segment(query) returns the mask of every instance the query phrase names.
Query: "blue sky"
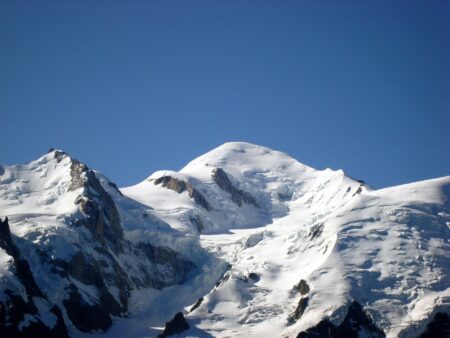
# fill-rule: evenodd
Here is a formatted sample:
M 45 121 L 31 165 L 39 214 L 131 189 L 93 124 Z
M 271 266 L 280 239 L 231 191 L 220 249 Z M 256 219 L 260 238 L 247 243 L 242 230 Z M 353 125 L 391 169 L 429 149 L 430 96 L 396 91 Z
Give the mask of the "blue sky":
M 51 147 L 62 149 L 103 173 L 121 186 L 137 183 L 158 169 L 179 169 L 195 157 L 227 141 L 246 141 L 285 151 L 302 162 L 316 168 L 341 168 L 353 177 L 363 179 L 376 188 L 450 174 L 450 3 L 446 1 L 164 1 L 0 1 L 0 117 L 1 125 L 0 164 L 25 163 L 43 154 Z

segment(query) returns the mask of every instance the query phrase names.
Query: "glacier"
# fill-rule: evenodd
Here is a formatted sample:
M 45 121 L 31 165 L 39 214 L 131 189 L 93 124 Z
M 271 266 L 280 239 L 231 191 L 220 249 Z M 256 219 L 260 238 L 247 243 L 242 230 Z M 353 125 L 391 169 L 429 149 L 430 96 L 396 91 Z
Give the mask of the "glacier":
M 61 151 L 55 150 L 26 165 L 0 166 L 0 216 L 4 220 L 0 234 L 0 331 L 25 337 L 34 329 L 42 330 L 42 336 L 99 337 L 155 337 L 162 333 L 165 323 L 181 311 L 189 327 L 175 337 L 418 337 L 448 336 L 450 305 L 450 176 L 381 189 L 373 189 L 363 181 L 353 179 L 340 170 L 316 170 L 279 151 L 244 142 L 229 142 L 197 158 L 178 171 L 158 171 L 134 186 L 119 188 L 105 176 Z

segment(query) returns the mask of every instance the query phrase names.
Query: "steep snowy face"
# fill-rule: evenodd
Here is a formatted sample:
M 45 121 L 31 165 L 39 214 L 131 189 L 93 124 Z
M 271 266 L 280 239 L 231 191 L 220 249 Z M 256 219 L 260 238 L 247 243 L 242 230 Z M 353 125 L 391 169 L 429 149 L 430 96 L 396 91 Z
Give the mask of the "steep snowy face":
M 305 208 L 314 213 L 321 208 L 329 211 L 345 203 L 354 195 L 368 189 L 366 186 L 345 176 L 342 171 L 334 171 L 327 169 L 323 171 L 315 170 L 298 162 L 286 154 L 263 147 L 247 143 L 234 142 L 225 144 L 192 161 L 178 172 L 170 171 L 160 171 L 153 174 L 146 180 L 134 186 L 121 189 L 124 194 L 154 208 L 156 214 L 175 228 L 194 233 L 219 233 L 234 228 L 248 228 L 257 227 L 272 223 L 273 219 L 288 215 L 292 201 L 299 201 Z M 314 206 L 314 210 L 309 207 Z
M 3 210 L 7 209 L 12 214 L 36 213 L 43 214 L 49 212 L 53 214 L 57 213 L 61 214 L 74 212 L 76 208 L 74 201 L 80 193 L 82 187 L 75 188 L 68 192 L 72 179 L 70 173 L 70 168 L 72 163 L 69 157 L 58 151 L 53 151 L 26 165 L 2 166 L 0 178 L 0 208 Z
M 135 186 L 119 189 L 104 176 L 60 151 L 54 151 L 25 166 L 0 166 L 0 336 L 28 337 L 38 332 L 43 336 L 72 337 L 149 337 L 161 333 L 161 326 L 171 318 L 163 334 L 182 331 L 181 336 L 204 337 L 412 337 L 450 336 L 450 176 L 374 191 L 362 182 L 351 179 L 340 170 L 315 170 L 298 162 L 286 154 L 253 144 L 236 142 L 225 144 L 192 161 L 179 171 L 159 171 Z M 113 321 L 118 315 L 128 318 Z
M 450 177 L 439 179 L 376 191 L 366 191 L 353 196 L 347 203 L 329 212 L 323 210 L 314 214 L 305 209 L 301 200 L 291 202 L 289 215 L 279 218 L 263 229 L 234 230 L 232 235 L 201 236 L 204 245 L 228 261 L 232 267 L 218 286 L 208 295 L 204 297 L 201 304 L 187 316 L 197 327 L 219 338 L 231 335 L 304 337 L 327 336 L 332 332 L 337 336 L 418 337 L 432 320 L 442 331 L 449 319 L 450 279 L 450 211 L 449 207 Z
M 29 336 L 39 329 L 43 335 L 67 336 L 67 328 L 71 334 L 107 329 L 112 323 L 112 316 L 120 316 L 129 312 L 129 299 L 137 289 L 155 290 L 156 294 L 165 287 L 181 284 L 201 273 L 198 264 L 209 260 L 209 255 L 200 248 L 195 239 L 186 238 L 152 215 L 149 208 L 123 196 L 114 184 L 105 177 L 91 170 L 84 164 L 59 151 L 52 151 L 27 165 L 3 166 L 0 175 L 0 259 L 3 263 L 0 272 L 0 314 L 7 317 L 1 319 L 0 333 L 11 336 Z M 148 296 L 147 302 L 152 305 L 152 297 Z M 190 253 L 190 257 L 184 256 L 183 250 Z
M 325 336 L 331 332 L 337 336 L 418 337 L 432 320 L 438 326 L 448 320 L 449 278 L 449 177 L 375 191 L 363 183 L 345 176 L 342 171 L 316 170 L 301 164 L 285 154 L 262 147 L 245 143 L 228 143 L 196 159 L 178 172 L 168 171 L 157 172 L 140 184 L 122 190 L 125 194 L 154 208 L 154 212 L 174 228 L 193 233 L 199 232 L 202 245 L 229 264 L 229 269 L 213 289 L 185 311 L 187 321 L 194 325 L 184 334 L 194 336 L 211 335 L 215 337 L 240 336 L 256 337 L 269 336 L 302 337 Z

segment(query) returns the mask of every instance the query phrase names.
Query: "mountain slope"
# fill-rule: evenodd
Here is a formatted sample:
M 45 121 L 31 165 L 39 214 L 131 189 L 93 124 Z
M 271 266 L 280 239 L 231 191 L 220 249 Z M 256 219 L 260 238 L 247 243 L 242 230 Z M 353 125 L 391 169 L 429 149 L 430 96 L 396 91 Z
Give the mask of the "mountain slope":
M 202 273 L 199 264 L 212 258 L 201 249 L 196 240 L 187 238 L 153 216 L 150 209 L 123 196 L 115 185 L 80 162 L 59 151 L 52 151 L 27 165 L 3 166 L 0 178 L 0 217 L 7 217 L 2 223 L 0 243 L 0 258 L 3 263 L 0 273 L 0 306 L 3 317 L 0 332 L 17 336 L 33 336 L 33 330 L 22 330 L 38 323 L 41 330 L 51 329 L 59 324 L 72 335 L 108 329 L 112 323 L 112 316 L 125 316 L 130 310 L 129 300 L 135 291 L 146 290 L 158 290 L 183 283 Z M 43 332 L 42 337 L 53 333 Z M 15 315 L 16 308 L 23 308 Z M 189 259 L 184 253 L 192 253 Z M 153 303 L 150 295 L 147 303 Z
M 316 170 L 300 163 L 286 154 L 249 143 L 233 142 L 224 144 L 192 161 L 179 171 L 158 171 L 137 185 L 119 189 L 105 177 L 59 151 L 53 151 L 28 165 L 0 167 L 0 217 L 8 217 L 0 229 L 0 329 L 18 329 L 24 336 L 36 326 L 43 330 L 42 336 L 67 335 L 75 337 L 152 337 L 161 333 L 162 325 L 177 313 L 166 332 L 182 330 L 178 337 L 385 337 L 450 336 L 450 258 L 450 176 L 442 178 L 377 190 L 347 176 L 340 170 Z M 10 310 L 1 318 L 9 303 L 21 307 L 18 316 Z M 94 320 L 78 318 L 77 313 L 95 313 Z
M 349 309 L 355 314 L 357 310 L 368 318 L 365 330 L 391 337 L 415 337 L 438 312 L 448 312 L 449 262 L 449 177 L 374 191 L 362 183 L 345 176 L 342 171 L 318 171 L 303 165 L 286 155 L 266 148 L 244 143 L 228 143 L 191 162 L 179 172 L 156 172 L 147 181 L 133 187 L 122 189 L 125 194 L 153 207 L 166 222 L 179 229 L 192 232 L 187 215 L 195 214 L 202 222 L 201 240 L 204 247 L 232 265 L 223 281 L 207 295 L 196 309 L 186 316 L 195 327 L 185 334 L 199 334 L 199 329 L 218 337 L 241 335 L 254 337 L 287 335 L 291 337 L 316 326 L 322 321 L 337 326 L 344 322 Z M 180 193 L 157 184 L 158 177 L 173 177 L 191 184 L 202 193 L 215 210 L 209 211 L 196 205 L 187 193 Z M 233 200 L 233 193 L 222 189 L 213 177 L 218 168 L 226 173 L 235 187 L 253 196 L 260 209 L 254 205 L 237 205 Z M 310 290 L 305 294 L 295 291 L 302 282 Z

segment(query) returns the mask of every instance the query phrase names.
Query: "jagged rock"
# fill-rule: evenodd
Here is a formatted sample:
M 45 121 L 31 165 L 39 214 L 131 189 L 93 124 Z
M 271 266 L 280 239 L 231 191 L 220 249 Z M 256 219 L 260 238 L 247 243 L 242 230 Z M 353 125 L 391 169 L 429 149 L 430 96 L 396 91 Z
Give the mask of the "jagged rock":
M 103 188 L 92 170 L 91 170 L 84 164 L 72 158 L 70 170 L 71 182 L 67 191 L 73 191 L 79 188 L 83 188 L 81 195 L 77 198 L 76 203 L 79 204 L 82 211 L 87 217 L 79 222 L 88 228 L 95 238 L 103 245 L 109 244 L 116 254 L 123 251 L 122 245 L 123 233 L 119 214 L 116 206 L 112 198 Z
M 98 304 L 91 305 L 86 303 L 76 288 L 72 285 L 68 290 L 69 298 L 63 301 L 64 307 L 66 308 L 68 317 L 77 328 L 79 330 L 83 332 L 91 332 L 97 330 L 105 331 L 111 326 L 112 322 L 110 315 L 103 307 Z
M 28 261 L 20 257 L 20 252 L 17 246 L 13 242 L 9 226 L 8 218 L 7 216 L 3 222 L 0 218 L 0 247 L 5 250 L 7 254 L 13 257 L 15 273 L 18 279 L 25 289 L 27 296 L 27 301 L 10 290 L 5 290 L 6 299 L 4 304 L 0 302 L 0 337 L 17 337 L 21 338 L 36 337 L 45 337 L 54 338 L 59 337 L 63 338 L 68 337 L 67 330 L 61 313 L 55 305 L 52 312 L 57 316 L 57 324 L 52 328 L 48 328 L 37 316 L 37 308 L 32 297 L 41 298 L 47 303 L 47 299 L 38 286 L 30 269 Z M 24 320 L 25 314 L 31 315 L 35 320 L 21 330 L 18 325 Z
M 17 276 L 23 285 L 24 285 L 28 295 L 38 297 L 45 298 L 42 292 L 36 283 L 32 274 L 27 260 L 19 258 L 14 258 L 15 265 L 16 271 Z
M 231 196 L 232 201 L 240 207 L 244 204 L 242 203 L 251 204 L 259 209 L 260 207 L 253 196 L 246 192 L 235 187 L 231 182 L 228 176 L 225 171 L 221 168 L 216 168 L 212 170 L 212 177 L 215 183 L 223 190 L 229 193 Z
M 352 196 L 354 196 L 360 194 L 362 191 L 362 185 L 358 187 L 358 188 Z
M 57 321 L 53 328 L 49 328 L 37 315 L 37 310 L 32 300 L 29 297 L 29 302 L 25 302 L 22 297 L 15 294 L 8 290 L 4 291 L 8 297 L 6 301 L 6 306 L 2 303 L 0 303 L 0 337 L 31 338 L 35 337 L 52 338 L 69 338 L 68 333 L 61 313 L 58 307 L 54 306 L 50 311 L 57 317 Z M 25 318 L 25 313 L 34 319 L 26 325 L 20 328 L 20 325 Z
M 120 316 L 127 311 L 129 294 L 132 287 L 129 282 L 126 274 L 107 250 L 99 248 L 95 258 L 86 252 L 78 251 L 68 260 L 53 260 L 49 263 L 53 265 L 52 272 L 70 280 L 71 277 L 79 281 L 96 289 L 96 297 L 90 299 L 95 304 L 95 308 L 103 311 L 102 319 L 105 313 L 109 315 Z M 76 311 L 87 312 L 92 312 L 92 305 L 79 301 L 76 294 L 62 303 L 68 312 L 72 310 L 72 317 L 69 317 L 72 321 L 75 327 L 81 331 L 90 329 L 83 319 L 76 317 Z M 113 297 L 109 291 L 110 286 L 118 291 L 119 300 Z M 77 288 L 74 283 L 70 283 L 67 289 L 74 290 Z M 75 311 L 71 302 L 74 298 L 77 303 Z M 103 319 L 104 323 L 109 323 Z M 100 329 L 106 329 L 106 325 L 105 327 Z
M 50 152 L 54 151 L 54 156 L 58 164 L 59 163 L 68 155 L 64 152 L 60 151 L 56 150 L 56 151 L 52 148 L 48 151 Z
M 166 323 L 164 331 L 159 336 L 158 334 L 158 338 L 163 338 L 177 334 L 178 334 L 189 329 L 189 325 L 186 321 L 182 313 L 183 312 L 178 312 L 171 321 L 167 322 Z
M 195 203 L 201 206 L 208 211 L 214 210 L 209 203 L 199 191 L 193 187 L 191 183 L 180 180 L 175 178 L 171 176 L 162 176 L 154 181 L 154 184 L 157 185 L 161 184 L 164 187 L 176 191 L 177 193 L 181 193 L 187 191 L 189 197 L 193 199 Z
M 154 270 L 149 273 L 147 280 L 148 285 L 143 286 L 159 289 L 172 285 L 182 284 L 188 280 L 194 273 L 198 269 L 197 266 L 176 252 L 168 248 L 156 246 L 154 246 L 148 243 L 139 243 L 138 248 L 142 250 L 148 260 L 154 264 L 155 264 Z M 165 273 L 170 273 L 170 278 L 164 277 L 158 269 L 158 266 L 162 266 Z
M 123 196 L 122 192 L 119 189 L 116 184 L 112 182 L 108 182 L 108 185 L 112 187 L 120 196 Z
M 310 239 L 313 240 L 321 236 L 321 235 L 323 231 L 323 224 L 318 224 L 311 227 L 310 234 Z
M 355 301 L 353 301 L 350 306 L 347 314 L 343 322 L 338 327 L 326 320 L 323 320 L 315 326 L 310 328 L 305 331 L 301 332 L 297 335 L 297 338 L 313 338 L 317 337 L 340 338 L 358 338 L 360 330 L 363 330 L 373 338 L 380 338 L 385 337 L 384 332 L 374 325 L 372 321 L 364 312 L 360 304 Z
M 196 302 L 190 309 L 189 312 L 191 312 L 198 308 L 202 303 L 204 299 L 203 297 L 200 297 Z
M 291 324 L 295 323 L 298 319 L 300 319 L 304 312 L 308 304 L 308 297 L 301 297 L 299 301 L 297 306 L 295 310 L 288 318 L 288 323 Z
M 437 312 L 432 321 L 427 325 L 427 329 L 417 338 L 423 338 L 446 337 L 450 337 L 450 317 L 447 313 Z
M 4 249 L 9 255 L 13 257 L 17 257 L 19 256 L 19 252 L 15 244 L 13 243 L 10 230 L 9 224 L 8 217 L 5 217 L 5 219 L 3 222 L 0 218 L 0 247 Z
M 8 255 L 12 256 L 14 260 L 14 265 L 16 272 L 17 276 L 21 282 L 24 286 L 27 292 L 31 296 L 44 297 L 41 291 L 37 285 L 30 270 L 28 262 L 24 259 L 20 258 L 20 253 L 18 248 L 13 242 L 9 226 L 8 218 L 7 216 L 3 222 L 0 218 L 0 247 L 4 249 Z
M 54 338 L 62 338 L 67 337 L 69 336 L 67 330 L 60 308 L 55 305 L 54 307 L 49 310 L 57 317 L 57 321 L 55 325 L 51 330 Z
M 294 289 L 302 295 L 302 296 L 307 294 L 310 290 L 309 286 L 305 280 L 301 279 L 299 283 L 296 285 L 295 285 Z

